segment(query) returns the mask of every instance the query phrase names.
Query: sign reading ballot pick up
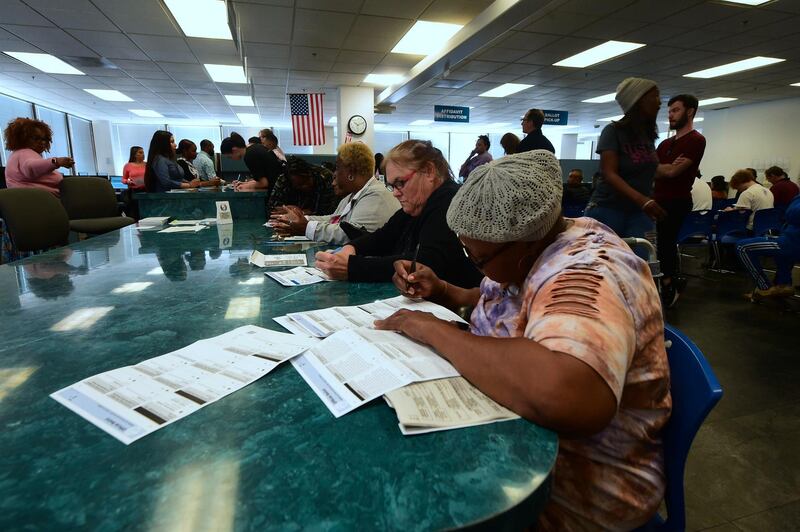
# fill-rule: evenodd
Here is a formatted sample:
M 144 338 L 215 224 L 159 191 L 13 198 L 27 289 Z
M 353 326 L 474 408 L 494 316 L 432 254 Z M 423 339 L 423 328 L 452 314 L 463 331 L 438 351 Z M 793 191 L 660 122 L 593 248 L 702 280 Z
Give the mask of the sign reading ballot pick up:
M 438 105 L 434 105 L 434 122 L 448 122 L 469 123 L 469 107 Z
M 567 125 L 568 121 L 568 111 L 554 110 L 543 110 L 544 116 L 544 124 L 551 125 Z
M 229 201 L 216 201 L 217 219 L 217 225 L 228 224 L 233 224 Z

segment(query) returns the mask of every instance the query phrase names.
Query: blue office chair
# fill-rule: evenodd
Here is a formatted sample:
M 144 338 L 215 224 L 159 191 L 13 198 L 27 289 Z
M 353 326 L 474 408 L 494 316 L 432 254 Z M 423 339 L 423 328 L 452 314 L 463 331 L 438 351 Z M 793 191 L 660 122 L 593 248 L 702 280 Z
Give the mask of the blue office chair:
M 753 236 L 766 236 L 771 234 L 774 235 L 779 233 L 782 226 L 783 210 L 778 208 L 771 208 L 759 210 L 754 213 L 753 230 Z
M 672 413 L 663 433 L 666 480 L 665 502 L 667 509 L 666 521 L 658 514 L 646 525 L 638 530 L 643 531 L 671 531 L 686 530 L 684 487 L 684 474 L 686 461 L 693 439 L 706 417 L 722 397 L 722 389 L 712 369 L 700 350 L 693 342 L 677 329 L 665 324 L 665 337 L 671 376 Z
M 711 240 L 715 258 L 715 267 L 722 272 L 726 272 L 726 270 L 722 269 L 720 248 L 720 244 L 730 245 L 734 245 L 741 239 L 746 238 L 748 234 L 746 226 L 752 211 L 744 209 L 735 209 L 737 210 L 719 212 L 716 221 L 716 225 L 713 230 L 711 236 Z

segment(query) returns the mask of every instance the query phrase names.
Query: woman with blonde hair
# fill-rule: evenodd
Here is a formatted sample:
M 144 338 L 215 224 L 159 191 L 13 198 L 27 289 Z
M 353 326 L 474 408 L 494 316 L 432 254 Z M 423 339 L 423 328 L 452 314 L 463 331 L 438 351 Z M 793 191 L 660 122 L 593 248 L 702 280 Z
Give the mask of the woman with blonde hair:
M 333 279 L 358 281 L 389 282 L 394 274 L 394 261 L 399 259 L 418 260 L 430 266 L 443 278 L 458 285 L 468 287 L 478 286 L 481 275 L 464 256 L 455 233 L 447 227 L 446 213 L 452 199 L 458 189 L 449 166 L 441 151 L 433 146 L 431 142 L 413 139 L 398 144 L 385 157 L 386 185 L 400 204 L 402 210 L 395 213 L 384 225 L 373 233 L 359 237 L 336 253 L 318 252 L 316 265 Z
M 399 203 L 381 182 L 373 176 L 374 157 L 369 147 L 362 142 L 351 142 L 339 146 L 333 182 L 333 188 L 337 197 L 343 197 L 332 215 L 307 216 L 296 206 L 287 207 L 285 212 L 272 215 L 273 229 L 280 235 L 304 235 L 311 240 L 342 244 L 349 242 L 350 237 L 340 224 L 345 222 L 353 227 L 352 232 L 359 231 L 371 232 L 381 228 L 400 207 Z

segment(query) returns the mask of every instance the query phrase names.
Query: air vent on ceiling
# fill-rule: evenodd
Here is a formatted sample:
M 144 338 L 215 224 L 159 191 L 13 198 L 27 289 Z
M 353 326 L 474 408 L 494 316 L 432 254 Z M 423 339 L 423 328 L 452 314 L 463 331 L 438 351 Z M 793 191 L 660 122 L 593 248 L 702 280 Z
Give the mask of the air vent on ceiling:
M 432 87 L 441 88 L 447 88 L 458 89 L 463 87 L 471 83 L 471 80 L 461 80 L 441 79 L 436 82 Z
M 119 67 L 106 58 L 102 57 L 91 57 L 69 56 L 62 58 L 68 63 L 77 68 L 86 68 L 109 69 L 117 69 Z

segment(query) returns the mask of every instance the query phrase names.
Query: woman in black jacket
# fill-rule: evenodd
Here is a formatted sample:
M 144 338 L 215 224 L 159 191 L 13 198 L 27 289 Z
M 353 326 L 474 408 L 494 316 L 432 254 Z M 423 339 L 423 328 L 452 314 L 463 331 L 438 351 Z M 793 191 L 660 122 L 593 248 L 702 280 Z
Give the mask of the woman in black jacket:
M 396 146 L 385 157 L 386 184 L 401 204 L 401 210 L 394 214 L 383 227 L 372 233 L 358 238 L 335 253 L 318 252 L 316 266 L 333 279 L 356 281 L 390 282 L 394 273 L 393 262 L 400 259 L 417 260 L 433 269 L 440 278 L 462 287 L 476 287 L 483 277 L 465 255 L 456 235 L 449 228 L 446 222 L 446 213 L 453 197 L 458 189 L 448 164 L 440 150 L 432 146 L 431 142 L 411 139 Z

